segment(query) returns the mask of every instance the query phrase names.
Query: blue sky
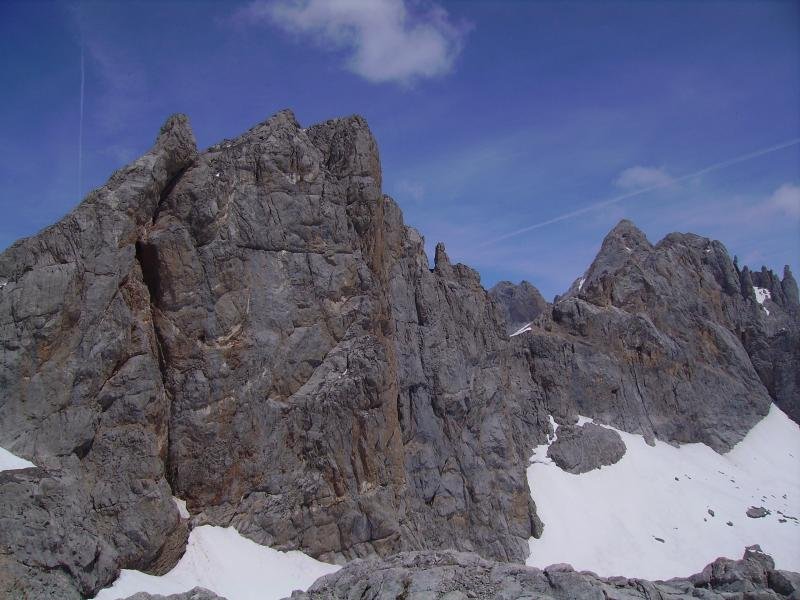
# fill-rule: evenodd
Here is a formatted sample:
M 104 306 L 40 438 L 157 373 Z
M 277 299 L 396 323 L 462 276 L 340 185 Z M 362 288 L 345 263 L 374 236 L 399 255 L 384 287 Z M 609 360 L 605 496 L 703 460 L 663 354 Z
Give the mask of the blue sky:
M 562 291 L 589 265 L 607 231 L 622 217 L 633 219 L 654 243 L 669 231 L 691 231 L 721 240 L 743 265 L 800 268 L 800 2 L 541 2 L 378 0 L 215 2 L 3 2 L 0 11 L 0 248 L 57 220 L 116 169 L 148 149 L 167 114 L 188 113 L 201 148 L 236 135 L 284 107 L 292 108 L 303 125 L 356 112 L 366 117 L 380 145 L 385 191 L 400 203 L 407 222 L 420 230 L 430 247 L 444 240 L 451 258 L 478 268 L 487 287 L 501 279 L 529 279 L 549 298 Z M 84 54 L 84 119 L 79 173 L 81 47 Z

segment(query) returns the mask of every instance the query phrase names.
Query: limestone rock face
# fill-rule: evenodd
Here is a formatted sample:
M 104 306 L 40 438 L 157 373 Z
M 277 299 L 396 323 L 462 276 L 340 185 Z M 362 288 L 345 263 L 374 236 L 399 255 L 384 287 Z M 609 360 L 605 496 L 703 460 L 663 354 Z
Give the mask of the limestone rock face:
M 543 570 L 488 561 L 473 554 L 450 552 L 418 552 L 402 553 L 381 561 L 354 561 L 336 573 L 322 577 L 305 592 L 294 592 L 290 600 L 350 600 L 361 598 L 376 600 L 392 600 L 399 598 L 418 600 L 433 598 L 495 600 L 591 600 L 605 598 L 624 600 L 644 600 L 653 598 L 721 600 L 735 598 L 751 598 L 776 599 L 789 597 L 797 588 L 796 574 L 775 571 L 770 556 L 748 550 L 740 561 L 719 558 L 697 575 L 656 582 L 621 577 L 601 578 L 589 572 L 576 572 L 569 564 L 553 565 Z
M 177 116 L 167 120 L 152 151 L 113 175 L 107 185 L 91 193 L 69 216 L 33 237 L 19 241 L 0 256 L 0 347 L 0 445 L 32 461 L 41 468 L 2 472 L 0 479 L 0 596 L 14 597 L 15 590 L 26 589 L 34 597 L 68 598 L 91 593 L 114 577 L 120 564 L 147 567 L 179 520 L 163 470 L 168 447 L 169 404 L 159 370 L 159 355 L 148 294 L 136 245 L 173 180 L 195 159 L 194 139 L 185 117 Z
M 625 455 L 626 447 L 620 435 L 615 431 L 593 423 L 585 423 L 584 425 L 572 427 L 568 426 L 559 426 L 557 440 L 548 447 L 547 455 L 562 469 L 574 474 L 584 473 L 600 467 L 615 464 Z
M 516 285 L 508 281 L 500 281 L 488 291 L 490 295 L 499 306 L 505 318 L 508 332 L 512 333 L 533 320 L 540 314 L 548 310 L 549 304 L 535 287 L 527 281 L 523 281 Z
M 578 413 L 622 429 L 673 442 L 703 442 L 721 452 L 732 448 L 767 411 L 772 400 L 742 342 L 750 330 L 754 339 L 750 348 L 763 343 L 765 360 L 777 359 L 793 365 L 797 350 L 789 340 L 785 352 L 764 334 L 763 311 L 755 301 L 742 295 L 738 272 L 722 244 L 691 234 L 671 234 L 654 247 L 631 222 L 622 221 L 606 238 L 581 287 L 571 291 L 554 304 L 550 314 L 538 319 L 532 333 L 513 338 L 530 349 L 533 376 L 545 389 L 547 406 L 565 423 L 572 422 Z M 774 399 L 793 394 L 779 385 Z
M 752 284 L 768 291 L 768 296 L 761 304 L 753 299 L 753 287 L 748 291 L 745 311 L 740 326 L 742 341 L 760 378 L 778 406 L 796 422 L 800 423 L 800 306 L 797 283 L 787 265 L 782 280 L 773 272 L 764 268 L 749 275 Z M 746 288 L 746 267 L 741 271 L 742 287 Z
M 199 156 L 170 191 L 140 243 L 153 306 L 156 335 L 164 355 L 165 388 L 171 400 L 168 475 L 177 496 L 186 499 L 196 523 L 231 525 L 258 542 L 334 561 L 407 549 L 445 546 L 478 551 L 504 560 L 524 558 L 528 539 L 538 527 L 523 468 L 531 444 L 546 427 L 521 422 L 514 399 L 535 388 L 525 364 L 504 355 L 505 335 L 497 312 L 472 269 L 450 264 L 442 246 L 433 273 L 429 270 L 420 235 L 404 225 L 398 207 L 380 192 L 381 175 L 376 143 L 360 117 L 332 121 L 303 130 L 287 110 L 233 141 L 214 146 Z M 511 377 L 520 380 L 513 394 L 498 393 Z
M 404 224 L 398 205 L 382 193 L 378 145 L 361 117 L 340 118 L 305 129 L 285 110 L 238 137 L 198 153 L 185 116 L 168 119 L 152 151 L 119 172 L 60 222 L 0 253 L 0 445 L 38 466 L 0 473 L 0 596 L 25 590 L 37 597 L 91 597 L 126 567 L 164 573 L 178 558 L 189 527 L 206 523 L 233 527 L 257 542 L 335 562 L 407 551 L 455 549 L 502 561 L 521 561 L 541 529 L 524 470 L 531 451 L 551 434 L 549 415 L 567 427 L 581 414 L 623 429 L 674 442 L 704 442 L 726 451 L 767 411 L 771 396 L 788 408 L 797 404 L 797 293 L 792 274 L 763 284 L 775 293 L 762 307 L 752 288 L 763 280 L 734 266 L 720 243 L 677 233 L 654 246 L 625 221 L 610 234 L 583 284 L 549 307 L 527 288 L 509 295 L 541 307 L 532 332 L 509 339 L 504 308 L 482 286 L 475 270 L 451 262 L 440 244 L 431 270 L 420 234 Z M 185 500 L 192 518 L 181 521 L 172 495 Z

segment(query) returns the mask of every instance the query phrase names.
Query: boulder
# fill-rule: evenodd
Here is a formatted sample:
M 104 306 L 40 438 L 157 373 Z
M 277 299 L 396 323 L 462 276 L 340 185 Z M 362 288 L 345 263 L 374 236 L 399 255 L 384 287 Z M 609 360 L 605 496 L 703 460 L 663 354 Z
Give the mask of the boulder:
M 574 474 L 584 473 L 603 466 L 613 465 L 625 455 L 626 447 L 621 437 L 616 431 L 590 422 L 580 426 L 562 426 L 557 429 L 557 440 L 548 447 L 547 454 L 561 469 Z

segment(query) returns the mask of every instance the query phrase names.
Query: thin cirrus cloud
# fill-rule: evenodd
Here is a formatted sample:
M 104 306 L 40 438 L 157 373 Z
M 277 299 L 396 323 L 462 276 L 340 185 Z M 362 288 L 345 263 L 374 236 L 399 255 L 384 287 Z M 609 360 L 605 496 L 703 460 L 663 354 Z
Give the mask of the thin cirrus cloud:
M 635 166 L 622 171 L 615 181 L 615 185 L 620 188 L 626 190 L 633 190 L 658 186 L 666 186 L 673 182 L 673 178 L 662 168 Z
M 770 198 L 768 204 L 772 209 L 789 217 L 800 218 L 800 185 L 790 183 L 786 183 L 777 188 Z
M 469 25 L 455 22 L 443 8 L 435 4 L 427 4 L 422 12 L 418 3 L 413 4 L 416 10 L 412 12 L 405 0 L 254 0 L 234 16 L 241 23 L 267 23 L 289 32 L 312 38 L 326 50 L 345 52 L 346 67 L 354 73 L 373 83 L 396 83 L 407 86 L 417 80 L 442 76 L 450 72 L 463 46 Z

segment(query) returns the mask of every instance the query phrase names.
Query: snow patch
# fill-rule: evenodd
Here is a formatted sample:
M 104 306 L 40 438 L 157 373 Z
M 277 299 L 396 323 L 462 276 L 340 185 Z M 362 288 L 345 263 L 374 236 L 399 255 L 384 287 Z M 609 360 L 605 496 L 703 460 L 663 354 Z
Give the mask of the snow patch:
M 558 426 L 553 417 L 549 415 L 549 420 L 553 433 L 547 435 L 547 443 L 534 448 L 533 452 L 529 460 L 529 464 L 539 463 L 556 466 L 551 458 L 547 454 L 548 447 L 557 440 L 557 434 Z
M 641 436 L 618 431 L 627 447 L 626 455 L 616 464 L 576 476 L 562 470 L 546 458 L 547 444 L 534 448 L 527 474 L 534 501 L 545 528 L 541 539 L 531 538 L 528 565 L 541 567 L 566 561 L 579 570 L 591 570 L 603 576 L 619 575 L 652 579 L 662 579 L 695 573 L 720 556 L 740 558 L 746 546 L 758 544 L 775 559 L 777 568 L 800 571 L 800 458 L 800 428 L 773 404 L 768 414 L 729 452 L 722 456 L 703 444 L 687 444 L 677 447 L 658 441 L 651 448 Z M 762 506 L 772 512 L 760 520 L 746 517 L 746 512 L 750 506 Z
M 22 469 L 33 467 L 37 467 L 33 463 L 25 459 L 19 457 L 4 448 L 0 447 L 0 471 Z
M 582 291 L 581 290 L 587 278 L 583 277 L 581 278 L 580 279 L 578 285 L 578 291 Z
M 182 519 L 187 519 L 191 516 L 188 510 L 186 505 L 186 501 L 174 496 L 173 495 L 173 500 L 178 508 L 179 514 Z
M 769 290 L 765 288 L 754 286 L 753 288 L 757 302 L 762 306 L 767 315 L 769 315 L 769 311 L 764 304 L 767 299 L 771 299 L 771 294 Z
M 94 600 L 114 600 L 127 597 L 141 591 L 164 595 L 182 593 L 198 586 L 208 589 L 230 600 L 277 600 L 290 595 L 293 590 L 307 588 L 319 577 L 337 571 L 340 567 L 318 561 L 298 551 L 282 552 L 256 543 L 240 535 L 235 529 L 204 525 L 194 529 L 190 534 L 185 554 L 174 568 L 163 576 L 152 576 L 139 571 L 123 569 L 119 577 L 111 587 L 101 590 Z
M 512 333 L 509 337 L 514 337 L 521 334 L 526 332 L 531 331 L 532 322 L 529 322 L 516 331 Z
M 577 426 L 582 426 L 587 423 L 592 423 L 595 421 L 591 418 L 590 418 L 582 416 L 578 416 Z

